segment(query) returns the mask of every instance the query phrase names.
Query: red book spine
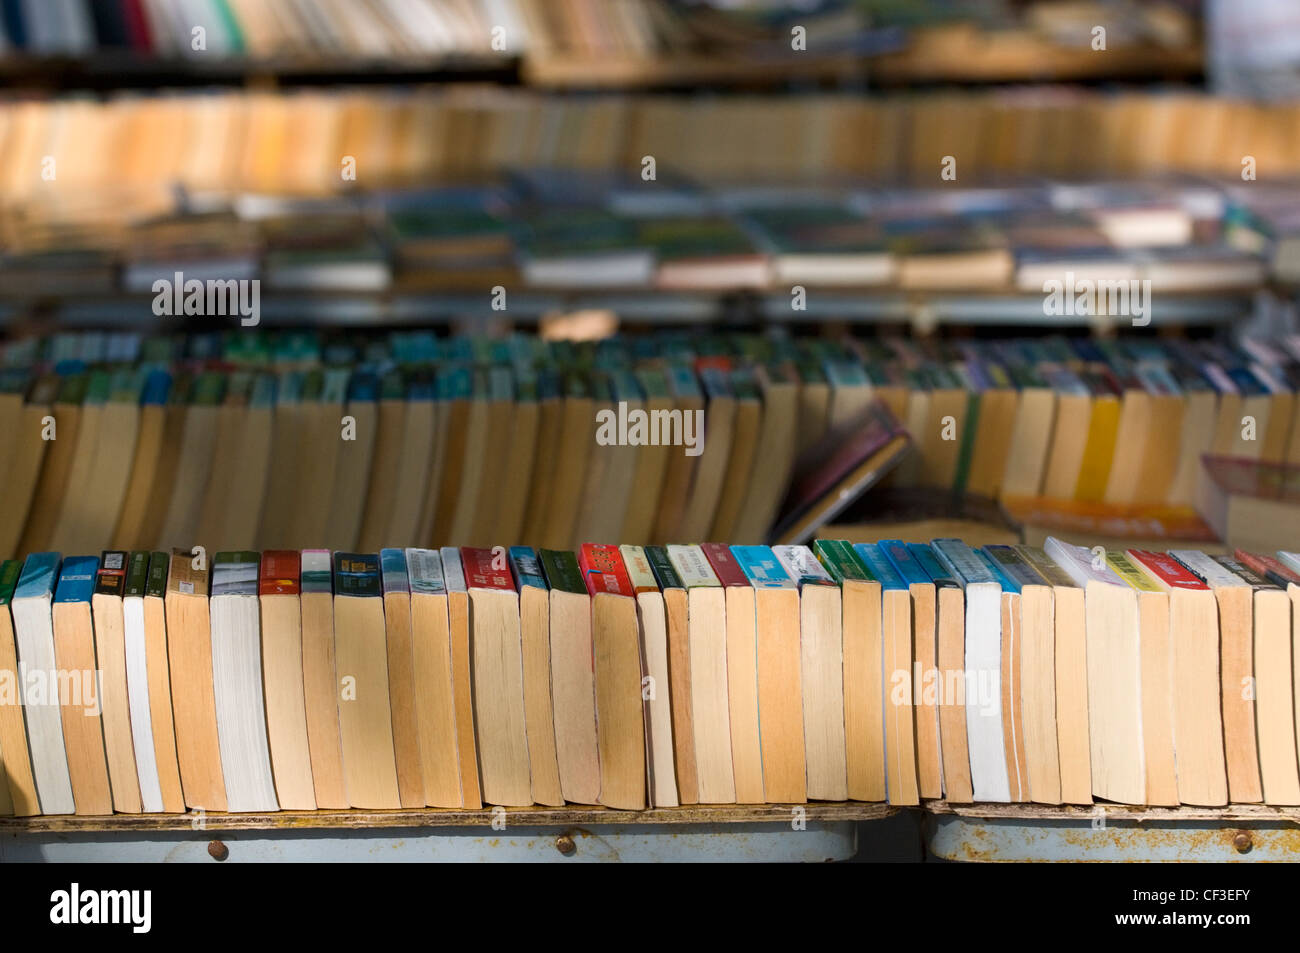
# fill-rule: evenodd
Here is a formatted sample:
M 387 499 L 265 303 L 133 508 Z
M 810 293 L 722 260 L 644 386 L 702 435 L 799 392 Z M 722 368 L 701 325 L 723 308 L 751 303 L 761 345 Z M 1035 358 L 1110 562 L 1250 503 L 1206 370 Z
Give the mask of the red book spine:
M 590 595 L 594 596 L 601 593 L 606 593 L 635 597 L 635 591 L 618 547 L 612 545 L 587 543 L 582 545 L 578 555 L 579 564 Z
M 498 547 L 493 549 L 477 548 L 464 548 L 460 550 L 467 588 L 480 588 L 515 591 L 513 575 L 509 567 L 508 557 L 504 548 Z
M 287 551 L 267 551 L 262 554 L 259 576 L 259 595 L 287 594 L 298 595 L 300 591 L 301 558 L 299 552 L 295 550 Z
M 728 546 L 722 544 L 709 543 L 701 544 L 701 548 L 718 578 L 724 587 L 740 586 L 749 587 L 751 582 L 735 559 Z
M 1207 590 L 1209 586 L 1191 572 L 1174 558 L 1164 553 L 1140 550 L 1129 550 L 1131 555 L 1170 586 L 1174 588 L 1192 590 Z
M 152 50 L 153 45 L 148 26 L 144 13 L 141 0 L 124 0 L 123 7 L 124 17 L 129 40 L 131 47 L 137 51 L 148 52 Z
M 1258 574 L 1265 577 L 1271 577 L 1276 581 L 1283 581 L 1300 585 L 1300 576 L 1274 557 L 1264 554 L 1251 553 L 1237 548 L 1233 554 L 1238 561 Z

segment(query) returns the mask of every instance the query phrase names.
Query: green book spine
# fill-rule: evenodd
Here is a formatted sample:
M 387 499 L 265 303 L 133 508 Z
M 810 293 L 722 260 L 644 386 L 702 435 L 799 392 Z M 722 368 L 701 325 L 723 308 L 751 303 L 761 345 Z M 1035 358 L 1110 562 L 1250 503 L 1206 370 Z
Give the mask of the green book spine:
M 666 548 L 661 546 L 650 546 L 645 548 L 645 555 L 658 582 L 661 589 L 678 588 L 685 588 L 684 584 L 671 561 Z
M 875 581 L 875 577 L 858 557 L 848 542 L 840 540 L 819 540 L 814 541 L 813 549 L 818 559 L 835 582 L 841 585 L 847 580 Z
M 968 394 L 967 412 L 954 476 L 953 489 L 954 494 L 961 495 L 965 493 L 973 455 L 975 438 L 979 422 L 980 400 L 978 393 L 972 392 Z
M 538 558 L 550 589 L 584 594 L 588 592 L 575 554 L 570 551 L 543 550 L 538 550 Z
M 136 551 L 129 554 L 127 565 L 125 596 L 130 597 L 143 597 L 146 593 L 148 581 L 150 560 L 150 554 L 145 551 Z
M 148 573 L 145 591 L 146 596 L 161 598 L 165 597 L 167 586 L 170 564 L 170 556 L 164 552 L 154 552 L 149 555 Z
M 5 560 L 0 566 L 0 606 L 8 605 L 12 599 L 22 568 L 22 562 L 17 560 Z

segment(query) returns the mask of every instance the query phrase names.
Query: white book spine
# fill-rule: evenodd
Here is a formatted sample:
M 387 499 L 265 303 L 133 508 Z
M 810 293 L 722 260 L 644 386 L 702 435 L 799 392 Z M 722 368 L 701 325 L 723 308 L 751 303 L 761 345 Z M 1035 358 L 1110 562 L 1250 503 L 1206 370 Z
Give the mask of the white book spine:
M 279 810 L 274 786 L 264 713 L 265 709 L 262 681 L 260 622 L 256 595 L 218 595 L 211 598 L 211 621 L 214 693 L 218 725 L 218 738 L 229 811 L 233 813 Z
M 966 716 L 973 794 L 975 801 L 1009 802 L 1010 794 L 1005 755 L 1001 697 L 1001 587 L 995 582 L 970 583 L 966 588 L 965 644 L 966 688 Z

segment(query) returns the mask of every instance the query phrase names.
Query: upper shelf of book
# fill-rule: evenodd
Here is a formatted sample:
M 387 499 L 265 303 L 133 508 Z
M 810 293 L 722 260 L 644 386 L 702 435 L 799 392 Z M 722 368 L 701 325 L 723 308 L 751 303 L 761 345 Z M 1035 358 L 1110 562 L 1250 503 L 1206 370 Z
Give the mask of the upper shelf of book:
M 895 86 L 938 83 L 1195 80 L 1204 73 L 1199 18 L 1174 0 L 1155 3 L 981 3 L 964 9 L 941 3 L 896 5 L 865 0 L 773 5 L 686 3 L 664 0 L 382 0 L 367 4 L 307 4 L 286 0 L 11 0 L 0 5 L 0 79 L 13 88 L 100 89 L 227 84 L 307 84 L 486 79 L 553 89 L 732 87 L 757 88 L 839 84 Z

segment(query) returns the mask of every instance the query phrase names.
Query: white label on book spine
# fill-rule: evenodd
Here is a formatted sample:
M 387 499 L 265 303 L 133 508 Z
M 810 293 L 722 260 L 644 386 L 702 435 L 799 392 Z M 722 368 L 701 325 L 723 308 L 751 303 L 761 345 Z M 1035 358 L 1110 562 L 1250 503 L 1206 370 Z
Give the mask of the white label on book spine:
M 630 581 L 635 592 L 651 589 L 658 590 L 658 584 L 648 560 L 645 555 L 644 548 L 639 546 L 623 545 L 620 550 Z
M 668 545 L 667 550 L 670 560 L 686 588 L 706 586 L 719 587 L 721 583 L 708 562 L 707 558 L 699 546 L 679 545 Z
M 1092 581 L 1128 587 L 1123 580 L 1105 564 L 1103 555 L 1100 570 L 1094 560 L 1094 553 L 1087 548 L 1066 543 L 1054 537 L 1048 537 L 1044 546 L 1045 552 L 1082 588 L 1086 588 L 1088 582 Z
M 467 588 L 459 549 L 455 547 L 442 547 L 440 551 L 442 562 L 443 576 L 446 587 L 449 592 L 466 592 Z
M 442 594 L 446 592 L 442 560 L 438 550 L 409 548 L 405 552 L 410 589 L 412 593 L 435 594 Z
M 1212 588 L 1242 587 L 1248 585 L 1244 579 L 1227 569 L 1203 552 L 1192 550 L 1171 550 L 1170 554 L 1192 572 L 1201 578 Z
M 833 584 L 834 581 L 814 555 L 809 547 L 801 545 L 780 545 L 771 547 L 778 560 L 791 578 L 801 586 L 808 582 Z

